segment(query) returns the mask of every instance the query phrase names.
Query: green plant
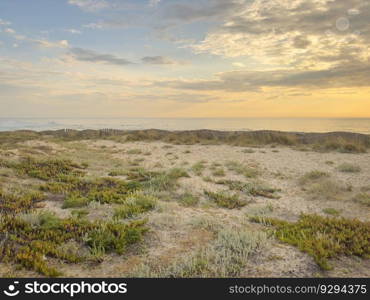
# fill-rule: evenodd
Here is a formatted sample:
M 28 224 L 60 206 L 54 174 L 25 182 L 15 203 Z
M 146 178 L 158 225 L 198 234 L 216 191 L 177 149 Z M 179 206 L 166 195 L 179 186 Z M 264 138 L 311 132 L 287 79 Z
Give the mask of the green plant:
M 251 218 L 251 221 L 262 223 L 275 227 L 275 234 L 278 239 L 289 244 L 297 247 L 302 251 L 307 253 L 312 256 L 320 267 L 327 270 L 332 268 L 328 260 L 343 255 L 353 256 L 352 255 L 366 258 L 370 258 L 370 222 L 362 222 L 358 220 L 354 220 L 342 218 L 335 218 L 323 217 L 316 215 L 301 215 L 297 223 L 293 223 L 271 218 L 255 217 Z
M 328 173 L 316 170 L 312 171 L 311 171 L 305 174 L 299 179 L 299 183 L 302 185 L 304 185 L 313 181 L 318 180 L 325 178 L 328 178 L 330 175 Z
M 127 196 L 125 203 L 120 205 L 119 207 L 115 209 L 114 216 L 116 218 L 121 218 L 123 219 L 133 217 L 146 212 L 152 210 L 156 207 L 157 203 L 157 198 L 151 195 L 145 194 L 141 192 L 135 192 Z
M 8 215 L 3 215 L 0 219 L 0 232 L 5 233 L 0 244 L 0 260 L 3 262 L 9 262 L 17 264 L 27 269 L 32 270 L 49 277 L 53 277 L 63 275 L 57 269 L 50 264 L 50 260 L 62 262 L 75 263 L 89 259 L 77 251 L 73 252 L 62 247 L 73 240 L 83 247 L 89 247 L 90 251 L 94 249 L 99 249 L 104 252 L 115 252 L 121 255 L 126 249 L 126 247 L 139 241 L 148 229 L 145 225 L 146 221 L 134 221 L 126 224 L 115 222 L 89 222 L 84 219 L 71 218 L 67 219 L 60 219 L 49 213 L 39 214 L 39 222 L 29 223 L 21 218 Z
M 203 172 L 206 167 L 204 162 L 200 161 L 201 162 L 198 162 L 191 167 L 191 171 L 198 176 L 201 176 Z
M 22 175 L 26 175 L 43 180 L 49 180 L 57 178 L 58 176 L 65 175 L 83 176 L 85 173 L 80 170 L 85 168 L 69 160 L 49 159 L 51 160 L 38 160 L 28 157 L 18 162 L 8 164 L 8 167 L 14 168 L 18 173 Z
M 186 255 L 168 266 L 162 266 L 157 270 L 153 270 L 147 265 L 141 265 L 133 272 L 132 276 L 137 277 L 150 277 L 173 278 L 196 278 L 235 277 L 239 276 L 241 272 L 244 268 L 248 261 L 250 256 L 258 249 L 262 249 L 265 245 L 267 238 L 266 234 L 258 232 L 252 232 L 237 228 L 223 228 L 217 232 L 215 240 L 209 245 L 202 247 L 194 252 Z
M 357 165 L 352 164 L 348 163 L 344 163 L 338 166 L 338 170 L 341 172 L 353 173 L 357 173 L 361 171 L 361 168 Z
M 329 215 L 336 216 L 340 215 L 340 211 L 336 210 L 338 209 L 330 208 L 327 208 L 323 209 L 323 211 L 324 213 Z
M 89 202 L 89 199 L 85 197 L 78 193 L 70 193 L 65 199 L 63 203 L 62 208 L 66 209 L 67 208 L 78 208 L 86 206 Z
M 21 195 L 8 194 L 0 190 L 0 212 L 5 214 L 12 215 L 23 212 L 27 212 L 34 208 L 37 204 L 45 199 L 45 195 L 40 192 L 33 192 Z
M 224 177 L 226 175 L 224 169 L 220 168 L 216 168 L 212 171 L 212 175 L 216 177 Z
M 267 198 L 276 199 L 280 197 L 276 194 L 276 193 L 282 190 L 271 187 L 259 182 L 251 182 L 245 183 L 240 181 L 226 180 L 220 180 L 215 183 L 219 184 L 223 184 L 229 187 L 230 190 L 234 190 L 239 191 L 251 196 L 259 196 Z
M 142 154 L 142 151 L 139 149 L 129 149 L 131 150 L 127 150 L 126 153 L 126 154 L 133 155 L 137 155 Z
M 199 197 L 196 196 L 188 192 L 185 193 L 179 196 L 179 200 L 178 200 L 181 205 L 188 207 L 192 206 L 196 206 L 199 202 Z
M 246 166 L 238 162 L 234 161 L 229 161 L 225 164 L 228 169 L 229 170 L 235 172 L 236 174 L 243 175 L 247 178 L 255 178 L 260 174 L 259 170 L 255 167 Z
M 354 201 L 363 205 L 366 206 L 370 207 L 370 193 L 364 192 L 360 193 L 358 193 L 358 194 L 354 196 L 353 201 Z
M 247 203 L 246 201 L 239 199 L 239 197 L 237 194 L 229 195 L 225 192 L 218 192 L 204 191 L 205 195 L 211 200 L 213 201 L 220 207 L 231 209 L 244 207 Z

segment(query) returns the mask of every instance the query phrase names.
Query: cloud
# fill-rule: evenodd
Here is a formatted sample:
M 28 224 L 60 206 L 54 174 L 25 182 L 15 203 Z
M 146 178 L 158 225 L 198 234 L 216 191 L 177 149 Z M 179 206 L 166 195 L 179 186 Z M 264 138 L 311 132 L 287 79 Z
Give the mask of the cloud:
M 212 18 L 220 17 L 229 15 L 232 12 L 236 12 L 242 8 L 244 8 L 246 1 L 244 0 L 207 0 L 209 1 L 199 0 L 201 1 L 180 3 L 171 4 L 166 7 L 164 11 L 164 18 L 168 20 L 186 22 L 190 22 L 204 20 Z
M 151 7 L 155 7 L 162 1 L 160 0 L 149 0 L 149 6 Z
M 102 54 L 91 50 L 79 48 L 71 48 L 69 52 L 70 55 L 75 59 L 79 61 L 110 64 L 115 65 L 129 65 L 133 63 L 123 58 L 121 58 L 111 54 Z
M 179 63 L 169 58 L 161 56 L 147 56 L 142 58 L 142 62 L 145 64 L 162 65 L 167 65 L 175 64 Z
M 4 32 L 11 34 L 15 34 L 17 32 L 13 29 L 11 28 L 8 28 L 4 29 Z
M 11 23 L 7 21 L 0 18 L 0 26 L 6 26 L 11 25 Z
M 359 87 L 370 87 L 370 65 L 365 65 L 359 62 L 353 64 L 343 65 L 324 70 L 302 70 L 282 69 L 267 71 L 234 71 L 217 74 L 216 78 L 212 80 L 184 80 L 158 81 L 152 84 L 157 86 L 183 90 L 206 91 L 250 92 L 253 91 L 261 91 L 261 88 L 268 87 L 302 88 L 319 89 L 336 88 Z
M 93 29 L 122 29 L 131 27 L 137 22 L 140 17 L 134 18 L 136 17 L 130 16 L 125 16 L 125 18 L 120 17 L 118 18 L 107 20 L 101 20 L 97 22 L 90 23 L 83 25 L 84 28 Z
M 97 11 L 111 7 L 110 3 L 108 1 L 102 0 L 68 0 L 68 2 L 70 5 L 74 5 L 78 7 L 83 10 L 90 12 L 94 12 Z
M 78 35 L 82 34 L 82 31 L 76 29 L 70 28 L 72 29 L 67 29 L 66 32 L 70 32 L 69 33 Z
M 341 63 L 347 63 L 354 60 L 368 61 L 370 57 L 369 45 L 370 41 L 370 29 L 368 21 L 370 17 L 370 2 L 361 0 L 316 0 L 312 1 L 300 0 L 254 0 L 249 3 L 245 2 L 243 8 L 238 11 L 233 11 L 224 18 L 222 26 L 208 34 L 204 40 L 194 45 L 193 49 L 197 52 L 204 52 L 229 57 L 247 56 L 266 64 L 281 66 L 281 65 L 312 69 L 327 69 Z
M 68 48 L 69 46 L 69 44 L 67 40 L 61 40 L 56 42 L 45 40 L 37 40 L 31 39 L 28 41 L 30 41 L 35 44 L 41 47 L 46 48 Z

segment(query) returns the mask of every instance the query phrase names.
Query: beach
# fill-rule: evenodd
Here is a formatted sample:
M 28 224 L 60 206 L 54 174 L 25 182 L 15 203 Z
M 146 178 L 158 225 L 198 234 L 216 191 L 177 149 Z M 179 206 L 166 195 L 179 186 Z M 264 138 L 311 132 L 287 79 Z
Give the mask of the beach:
M 0 264 L 0 276 L 25 277 L 29 276 L 104 277 L 370 277 L 369 247 L 370 211 L 370 136 L 350 133 L 314 134 L 276 132 L 218 132 L 214 131 L 170 132 L 151 130 L 128 132 L 114 130 L 86 131 L 64 130 L 43 132 L 20 131 L 0 133 L 0 229 L 0 255 L 4 258 Z M 354 250 L 341 243 L 334 228 L 341 228 L 341 234 L 351 231 L 359 245 L 354 245 Z M 332 229 L 316 232 L 315 226 L 321 223 Z M 321 245 L 324 250 L 318 251 L 315 245 Z

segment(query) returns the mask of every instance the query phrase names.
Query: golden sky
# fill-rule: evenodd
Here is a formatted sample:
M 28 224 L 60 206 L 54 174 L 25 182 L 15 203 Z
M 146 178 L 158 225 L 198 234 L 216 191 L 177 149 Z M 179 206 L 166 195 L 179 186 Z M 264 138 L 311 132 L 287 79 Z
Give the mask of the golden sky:
M 45 0 L 26 1 L 18 0 L 1 0 L 0 8 L 0 117 L 337 117 L 370 117 L 370 2 L 362 0 L 230 0 L 150 0 L 61 0 L 56 3 Z

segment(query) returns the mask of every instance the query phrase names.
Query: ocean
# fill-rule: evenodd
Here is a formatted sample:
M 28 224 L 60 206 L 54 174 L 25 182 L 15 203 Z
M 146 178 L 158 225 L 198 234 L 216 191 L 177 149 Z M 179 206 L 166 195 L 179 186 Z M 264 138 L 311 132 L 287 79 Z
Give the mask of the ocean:
M 0 118 L 0 131 L 31 130 L 38 131 L 64 129 L 66 128 L 79 130 L 90 129 L 102 129 L 106 128 L 127 130 L 148 129 L 179 130 L 187 130 L 208 129 L 226 131 L 242 131 L 265 130 L 272 130 L 302 132 L 329 132 L 340 131 L 370 134 L 370 118 L 362 118 L 358 119 L 352 118 L 269 118 Z

